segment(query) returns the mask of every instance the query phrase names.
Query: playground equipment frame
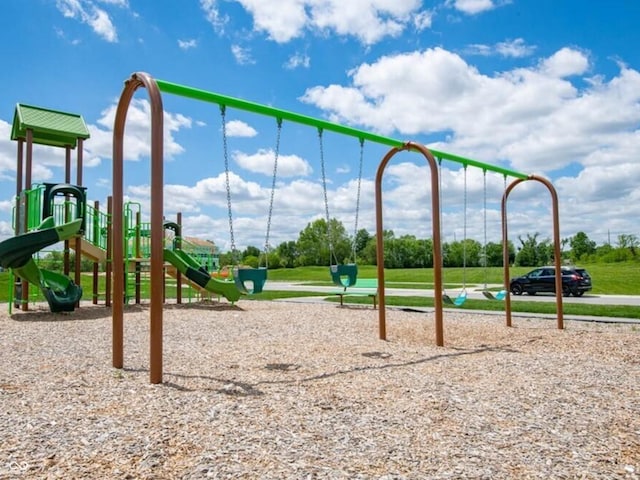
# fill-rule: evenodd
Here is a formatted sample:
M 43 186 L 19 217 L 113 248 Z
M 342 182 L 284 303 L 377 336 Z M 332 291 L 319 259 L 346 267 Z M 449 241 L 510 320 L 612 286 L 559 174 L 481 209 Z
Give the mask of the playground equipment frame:
M 386 339 L 384 281 L 384 255 L 382 237 L 382 203 L 381 184 L 385 166 L 395 154 L 403 150 L 416 151 L 424 155 L 431 167 L 433 222 L 433 232 L 436 321 L 436 344 L 441 347 L 444 343 L 443 327 L 441 262 L 435 261 L 441 253 L 440 244 L 438 169 L 435 163 L 435 157 L 517 178 L 503 195 L 503 239 L 506 235 L 506 202 L 508 194 L 515 185 L 526 180 L 537 180 L 543 182 L 552 192 L 554 219 L 554 237 L 559 239 L 557 213 L 557 196 L 550 182 L 541 178 L 436 150 L 430 150 L 418 143 L 404 142 L 342 125 L 263 105 L 153 78 L 146 72 L 135 72 L 126 81 L 116 110 L 113 138 L 113 206 L 112 238 L 123 238 L 123 185 L 124 131 L 127 112 L 135 91 L 141 87 L 146 88 L 151 106 L 151 191 L 150 326 L 150 383 L 161 383 L 163 374 L 162 349 L 163 321 L 163 168 L 163 106 L 161 92 L 172 94 L 269 116 L 378 143 L 392 147 L 379 165 L 376 177 L 376 227 L 378 247 L 379 315 L 380 339 Z M 115 368 L 123 368 L 124 259 L 122 242 L 116 241 L 113 245 L 113 262 L 112 363 Z M 562 292 L 557 290 L 558 313 L 562 319 Z M 556 282 L 560 277 L 559 255 L 556 255 Z M 508 261 L 505 268 L 505 282 L 508 283 Z M 510 303 L 507 295 L 506 308 L 510 309 Z M 506 316 L 510 325 L 510 310 Z M 555 246 L 559 251 L 559 240 Z M 508 252 L 504 242 L 503 250 Z

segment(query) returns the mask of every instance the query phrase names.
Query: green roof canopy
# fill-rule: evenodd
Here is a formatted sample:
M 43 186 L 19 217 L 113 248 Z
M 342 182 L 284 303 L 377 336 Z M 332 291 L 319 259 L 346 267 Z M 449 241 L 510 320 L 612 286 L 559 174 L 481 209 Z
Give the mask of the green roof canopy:
M 16 140 L 26 137 L 26 132 L 29 128 L 33 133 L 33 142 L 42 145 L 62 147 L 69 146 L 74 149 L 77 144 L 77 139 L 88 139 L 90 135 L 82 116 L 74 114 L 17 103 L 12 126 L 11 139 Z

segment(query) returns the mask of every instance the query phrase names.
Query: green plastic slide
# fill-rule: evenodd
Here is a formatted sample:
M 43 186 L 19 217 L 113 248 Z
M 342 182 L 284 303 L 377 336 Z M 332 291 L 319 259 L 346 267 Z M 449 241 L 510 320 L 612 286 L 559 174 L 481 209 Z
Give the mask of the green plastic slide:
M 179 249 L 174 250 L 164 249 L 164 260 L 168 262 L 176 268 L 191 281 L 210 292 L 222 295 L 231 302 L 237 301 L 240 297 L 241 293 L 237 288 L 234 281 L 228 281 L 212 278 L 196 260 L 185 252 Z
M 60 241 L 70 239 L 78 234 L 82 226 L 82 218 L 56 226 L 52 217 L 47 217 L 40 225 L 37 230 L 10 238 L 0 243 L 0 266 L 7 268 L 12 268 L 19 277 L 39 287 L 47 299 L 51 312 L 73 311 L 76 304 L 82 296 L 82 288 L 64 275 L 39 268 L 32 257 L 33 254 Z

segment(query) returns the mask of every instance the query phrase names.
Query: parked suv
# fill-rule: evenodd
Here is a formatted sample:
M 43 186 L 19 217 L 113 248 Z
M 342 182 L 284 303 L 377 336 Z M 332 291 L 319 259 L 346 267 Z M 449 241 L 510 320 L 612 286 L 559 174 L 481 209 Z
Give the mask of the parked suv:
M 531 271 L 523 276 L 512 279 L 510 283 L 510 292 L 515 295 L 520 295 L 524 292 L 530 295 L 534 295 L 539 292 L 555 293 L 555 267 L 551 266 L 544 266 Z M 573 267 L 562 267 L 562 275 L 563 295 L 566 297 L 572 294 L 579 297 L 592 288 L 591 277 L 585 269 Z

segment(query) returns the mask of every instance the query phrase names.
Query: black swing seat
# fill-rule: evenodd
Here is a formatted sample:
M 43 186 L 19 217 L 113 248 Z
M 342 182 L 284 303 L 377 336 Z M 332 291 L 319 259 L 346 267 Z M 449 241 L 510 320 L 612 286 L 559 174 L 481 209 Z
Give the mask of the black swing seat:
M 254 294 L 261 293 L 267 278 L 267 268 L 263 267 L 256 268 L 234 267 L 233 274 L 234 281 L 238 290 L 246 294 Z M 247 286 L 251 283 L 251 287 Z
M 353 264 L 331 265 L 330 267 L 330 271 L 333 283 L 339 286 L 345 287 L 349 287 L 355 284 L 357 279 L 357 266 L 354 262 Z

